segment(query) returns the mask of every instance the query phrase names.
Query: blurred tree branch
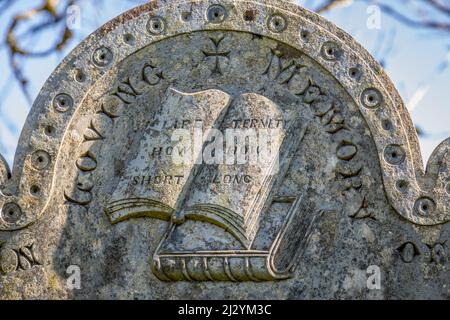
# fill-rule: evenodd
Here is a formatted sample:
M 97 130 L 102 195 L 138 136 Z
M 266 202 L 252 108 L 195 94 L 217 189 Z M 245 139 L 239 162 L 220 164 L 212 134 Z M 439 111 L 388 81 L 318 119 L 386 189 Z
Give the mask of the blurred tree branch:
M 352 1 L 346 0 L 327 0 L 314 10 L 315 12 L 320 14 L 331 10 L 335 8 L 344 4 L 346 4 Z
M 423 28 L 439 30 L 444 31 L 450 31 L 450 22 L 444 22 L 436 20 L 432 20 L 424 19 L 420 20 L 416 18 L 412 17 L 405 16 L 404 14 L 399 12 L 389 5 L 382 3 L 377 4 L 381 9 L 382 11 L 391 16 L 400 22 L 410 27 L 417 28 Z M 431 8 L 438 9 L 442 12 L 442 8 L 436 6 L 436 1 L 431 0 L 426 2 Z M 450 12 L 445 13 L 450 17 Z M 418 14 L 419 16 L 422 14 Z
M 445 14 L 450 21 L 450 4 L 443 4 L 441 0 L 431 0 L 413 1 L 409 1 L 409 3 L 420 3 L 420 8 L 415 15 L 409 16 L 395 9 L 392 5 L 392 1 L 361 0 L 326 0 L 313 11 L 321 14 L 343 5 L 347 5 L 350 3 L 359 1 L 379 6 L 382 11 L 391 16 L 398 21 L 410 27 L 417 28 L 424 28 L 447 31 L 450 31 L 450 22 L 444 22 L 438 19 L 434 20 L 422 19 L 424 9 L 426 11 L 435 10 Z M 408 1 L 403 4 L 403 6 L 407 6 Z
M 429 3 L 437 9 L 449 15 L 450 15 L 450 4 L 446 5 L 443 4 L 439 1 L 441 0 L 427 0 Z
M 64 49 L 72 37 L 72 33 L 66 23 L 67 8 L 75 3 L 75 0 L 69 0 L 64 4 L 63 9 L 58 11 L 59 0 L 44 0 L 42 5 L 19 14 L 14 16 L 6 35 L 6 43 L 9 54 L 10 67 L 24 95 L 31 105 L 31 96 L 28 90 L 28 81 L 23 72 L 22 68 L 17 59 L 18 56 L 27 57 L 44 57 Z M 21 24 L 26 23 L 35 18 L 38 14 L 42 14 L 47 18 L 35 26 L 31 24 L 26 34 L 34 34 L 50 27 L 57 27 L 61 24 L 63 25 L 62 29 L 59 33 L 57 40 L 51 47 L 43 51 L 34 51 L 25 49 L 18 41 L 16 34 L 16 30 Z
M 62 52 L 73 38 L 73 33 L 67 22 L 68 16 L 68 8 L 81 2 L 81 0 L 41 0 L 41 4 L 35 7 L 30 8 L 13 16 L 12 18 L 3 43 L 6 47 L 8 51 L 10 69 L 20 87 L 23 94 L 31 105 L 32 99 L 29 89 L 29 82 L 23 71 L 23 66 L 22 62 L 29 58 L 41 58 L 46 57 L 58 52 Z M 56 41 L 47 49 L 40 51 L 35 51 L 26 48 L 27 46 L 21 43 L 21 39 L 28 37 L 37 37 L 44 32 L 50 30 L 55 30 Z M 0 0 L 0 17 L 10 7 L 14 4 L 14 0 Z M 142 4 L 147 0 L 127 0 L 136 4 Z M 25 30 L 18 35 L 18 28 L 25 26 Z

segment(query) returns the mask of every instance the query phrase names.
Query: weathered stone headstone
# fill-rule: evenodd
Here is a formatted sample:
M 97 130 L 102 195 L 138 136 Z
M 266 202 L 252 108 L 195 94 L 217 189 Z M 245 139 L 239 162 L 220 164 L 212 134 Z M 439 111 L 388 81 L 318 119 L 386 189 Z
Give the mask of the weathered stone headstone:
M 79 45 L 54 72 L 37 98 L 22 133 L 12 172 L 0 157 L 0 298 L 236 298 L 449 298 L 450 210 L 449 139 L 437 148 L 424 171 L 416 133 L 401 98 L 377 62 L 348 35 L 320 17 L 284 0 L 208 0 L 181 1 L 154 1 L 130 11 L 108 23 Z

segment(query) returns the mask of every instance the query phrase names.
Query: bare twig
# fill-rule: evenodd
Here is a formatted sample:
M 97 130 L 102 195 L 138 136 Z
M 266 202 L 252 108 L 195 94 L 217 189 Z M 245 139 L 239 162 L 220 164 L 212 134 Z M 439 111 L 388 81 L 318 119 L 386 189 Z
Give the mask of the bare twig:
M 438 0 L 427 0 L 428 3 L 435 8 L 440 11 L 446 14 L 450 15 L 450 6 L 447 6 L 443 4 Z
M 412 16 L 409 16 L 402 13 L 393 8 L 392 6 L 378 1 L 368 0 L 358 0 L 361 1 L 373 3 L 380 7 L 381 10 L 403 24 L 415 28 L 421 28 L 432 29 L 442 31 L 450 31 L 450 23 L 444 22 L 437 20 L 419 20 Z M 422 6 L 424 6 L 429 9 L 433 8 L 445 14 L 450 15 L 450 7 L 445 5 L 439 0 L 426 0 L 422 2 Z M 323 13 L 331 10 L 347 2 L 347 0 L 326 0 L 322 5 L 314 10 L 318 13 Z
M 68 0 L 64 8 L 60 13 L 57 10 L 57 6 L 60 0 L 44 0 L 42 5 L 39 7 L 31 9 L 13 17 L 12 22 L 7 32 L 6 41 L 9 53 L 9 60 L 10 66 L 15 77 L 18 82 L 23 93 L 31 105 L 31 96 L 28 90 L 28 81 L 24 74 L 22 69 L 17 59 L 18 56 L 27 57 L 40 57 L 47 56 L 55 52 L 62 51 L 72 37 L 72 32 L 65 24 L 56 43 L 49 48 L 43 51 L 37 51 L 27 50 L 20 46 L 17 40 L 15 32 L 19 25 L 25 21 L 29 21 L 37 15 L 42 13 L 48 17 L 48 20 L 40 24 L 29 29 L 29 33 L 34 33 L 50 26 L 54 26 L 65 20 L 67 8 L 75 3 L 75 0 Z
M 320 14 L 331 10 L 344 3 L 348 1 L 349 0 L 328 0 L 319 7 L 315 9 L 315 12 Z
M 381 10 L 394 18 L 398 21 L 410 27 L 431 29 L 443 31 L 450 31 L 450 23 L 440 22 L 441 21 L 423 20 L 416 20 L 405 15 L 396 10 L 390 6 L 383 3 L 377 3 Z

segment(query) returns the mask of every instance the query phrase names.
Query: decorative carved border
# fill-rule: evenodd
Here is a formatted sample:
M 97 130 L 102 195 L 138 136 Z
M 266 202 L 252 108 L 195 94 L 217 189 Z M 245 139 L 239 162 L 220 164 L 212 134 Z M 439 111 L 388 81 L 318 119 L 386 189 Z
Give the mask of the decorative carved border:
M 74 114 L 92 85 L 103 77 L 116 64 L 132 53 L 159 40 L 188 32 L 203 30 L 224 30 L 248 32 L 270 38 L 297 48 L 316 61 L 332 74 L 354 100 L 368 125 L 377 149 L 387 196 L 391 204 L 401 216 L 414 223 L 422 225 L 433 225 L 450 221 L 450 185 L 448 178 L 450 139 L 445 140 L 434 152 L 424 172 L 417 136 L 407 111 L 399 95 L 379 64 L 347 34 L 317 15 L 288 2 L 267 0 L 249 1 L 210 0 L 184 1 L 164 1 L 160 0 L 132 9 L 106 24 L 79 45 L 60 65 L 50 77 L 36 100 L 25 125 L 19 143 L 11 178 L 5 161 L 0 160 L 0 205 L 3 213 L 8 211 L 16 218 L 11 221 L 0 220 L 0 231 L 20 230 L 37 220 L 43 213 L 52 195 L 59 191 L 54 184 L 54 171 L 66 132 Z M 83 69 L 81 62 L 87 62 L 89 67 Z

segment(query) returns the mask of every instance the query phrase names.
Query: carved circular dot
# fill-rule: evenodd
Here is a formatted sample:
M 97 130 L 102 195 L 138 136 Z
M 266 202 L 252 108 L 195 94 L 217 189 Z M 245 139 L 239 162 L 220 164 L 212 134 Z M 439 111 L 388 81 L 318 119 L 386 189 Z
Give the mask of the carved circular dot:
M 129 33 L 127 33 L 123 35 L 123 40 L 126 44 L 130 45 L 134 45 L 135 43 L 135 37 L 131 34 Z
M 268 26 L 269 30 L 275 33 L 279 33 L 284 31 L 287 27 L 287 22 L 285 18 L 282 16 L 277 14 L 272 16 L 271 16 L 268 21 Z
M 397 180 L 396 187 L 398 191 L 399 189 L 399 191 L 404 193 L 405 192 L 406 192 L 409 186 L 409 183 L 407 181 L 403 180 L 399 180 L 398 182 Z
M 403 261 L 403 262 L 407 263 L 411 263 L 416 255 L 416 249 L 413 243 L 409 242 L 399 248 L 400 254 Z
M 192 17 L 192 16 L 191 12 L 187 11 L 183 11 L 181 14 L 181 20 L 185 22 L 190 21 Z
M 391 121 L 387 119 L 383 120 L 382 119 L 381 125 L 382 123 L 382 128 L 385 130 L 390 131 L 393 127 L 393 125 Z
M 243 19 L 248 22 L 254 21 L 256 16 L 256 11 L 254 10 L 246 10 L 244 14 Z
M 308 40 L 309 42 L 310 36 L 310 32 L 307 30 L 302 30 L 300 33 L 300 35 L 303 41 L 307 42 Z
M 54 136 L 55 132 L 56 132 L 55 128 L 51 125 L 47 125 L 44 127 L 44 131 L 45 135 L 50 136 Z
M 397 165 L 401 163 L 405 160 L 406 155 L 402 147 L 398 145 L 390 145 L 385 148 L 384 157 L 386 161 L 390 164 L 395 165 Z
M 381 94 L 377 89 L 371 88 L 370 89 L 366 89 L 362 94 L 361 101 L 363 105 L 367 108 L 373 109 L 377 108 L 382 104 L 383 100 L 383 98 Z
M 342 53 L 341 49 L 340 48 L 337 43 L 331 42 L 326 42 L 322 47 L 321 53 L 323 57 L 327 60 L 332 61 L 339 59 Z
M 147 24 L 147 28 L 148 32 L 154 35 L 159 35 L 163 33 L 166 27 L 164 19 L 158 16 L 156 16 L 151 18 L 150 18 Z
M 74 74 L 75 81 L 80 82 L 78 83 L 82 83 L 86 81 L 86 76 L 84 72 L 80 69 L 76 69 L 75 72 L 75 76 Z
M 13 224 L 17 222 L 21 217 L 22 215 L 22 211 L 20 207 L 15 203 L 9 202 L 11 203 L 6 203 L 3 207 L 1 212 L 1 216 L 2 220 L 6 222 L 6 223 Z
M 73 101 L 72 97 L 67 94 L 63 93 L 61 94 L 59 94 L 54 98 L 53 103 L 53 107 L 59 112 L 66 112 L 73 107 Z
M 222 6 L 217 4 L 215 5 L 210 6 L 207 12 L 207 18 L 209 22 L 214 23 L 219 23 L 223 22 L 226 18 L 227 16 L 227 12 L 225 8 Z
M 51 161 L 50 156 L 47 152 L 40 150 L 35 152 L 34 152 L 31 157 L 31 161 L 34 168 L 38 170 L 43 170 L 47 168 Z
M 362 74 L 361 70 L 357 67 L 353 67 L 349 69 L 349 76 L 353 79 L 358 80 L 360 79 Z
M 41 194 L 41 190 L 39 186 L 35 185 L 33 185 L 30 189 L 30 194 L 35 197 L 39 197 Z
M 113 58 L 113 54 L 111 50 L 108 48 L 104 46 L 102 46 L 94 51 L 92 59 L 95 65 L 99 67 L 104 67 L 108 65 L 112 62 Z
M 435 202 L 431 199 L 426 197 L 424 197 L 417 200 L 414 206 L 414 211 L 417 215 L 424 216 L 428 216 L 432 214 L 435 210 L 436 206 Z

